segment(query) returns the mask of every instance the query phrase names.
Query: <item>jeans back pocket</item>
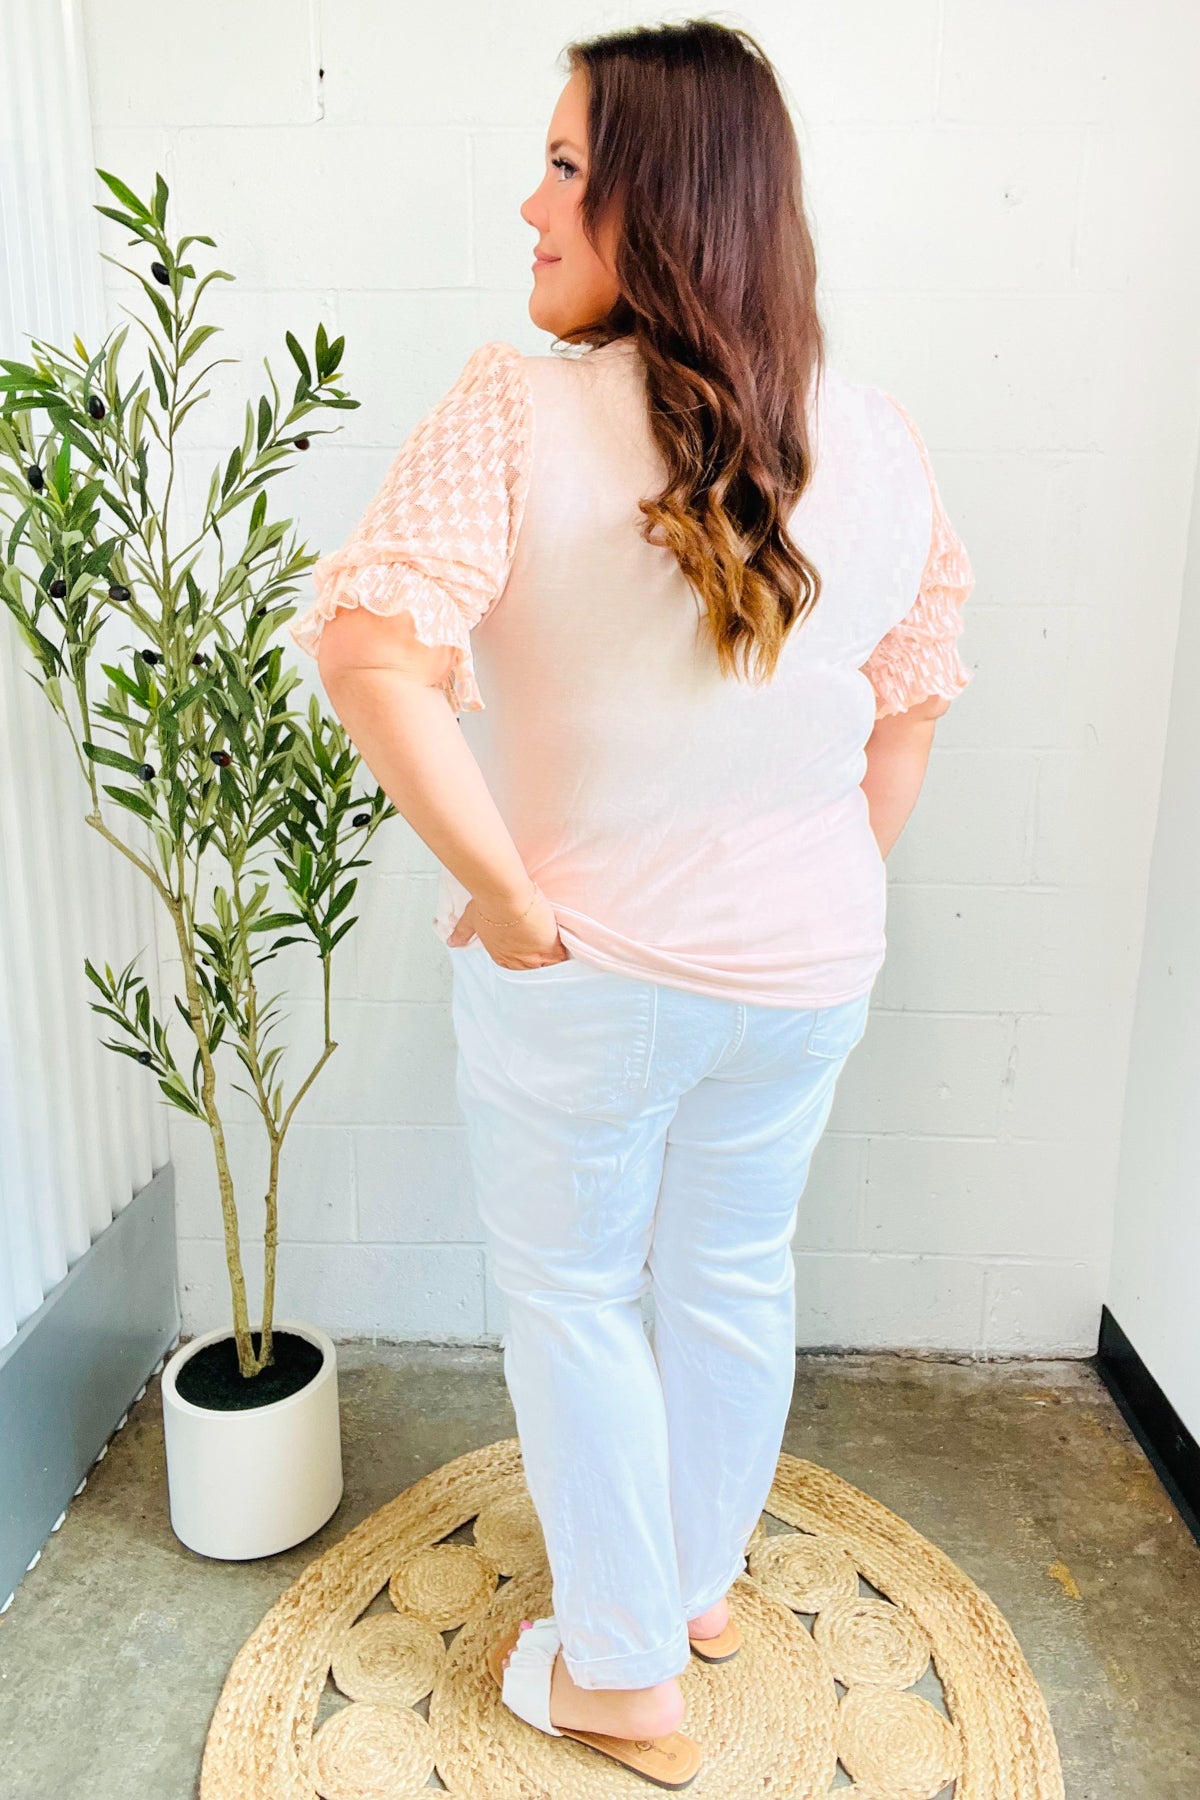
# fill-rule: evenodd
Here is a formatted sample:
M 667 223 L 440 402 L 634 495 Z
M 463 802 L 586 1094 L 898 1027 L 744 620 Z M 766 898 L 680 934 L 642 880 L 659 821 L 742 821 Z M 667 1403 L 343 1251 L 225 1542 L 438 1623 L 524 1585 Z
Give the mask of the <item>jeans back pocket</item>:
M 655 985 L 572 957 L 560 963 L 517 972 L 492 964 L 489 997 L 506 1078 L 527 1096 L 568 1113 L 616 1117 L 638 1111 L 645 1102 L 654 1042 L 657 1010 Z
M 864 1036 L 868 1020 L 871 995 L 870 990 L 865 994 L 840 1003 L 816 1009 L 812 1028 L 805 1049 L 812 1055 L 833 1060 L 845 1058 Z

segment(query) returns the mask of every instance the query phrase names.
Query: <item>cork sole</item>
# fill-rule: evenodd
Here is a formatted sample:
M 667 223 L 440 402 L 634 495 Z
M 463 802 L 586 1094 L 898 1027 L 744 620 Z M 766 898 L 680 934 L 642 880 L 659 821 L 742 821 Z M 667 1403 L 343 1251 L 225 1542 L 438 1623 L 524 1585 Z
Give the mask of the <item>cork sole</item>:
M 741 1644 L 741 1632 L 732 1618 L 719 1634 L 701 1639 L 688 1638 L 692 1651 L 705 1662 L 722 1663 L 731 1660 L 739 1651 Z

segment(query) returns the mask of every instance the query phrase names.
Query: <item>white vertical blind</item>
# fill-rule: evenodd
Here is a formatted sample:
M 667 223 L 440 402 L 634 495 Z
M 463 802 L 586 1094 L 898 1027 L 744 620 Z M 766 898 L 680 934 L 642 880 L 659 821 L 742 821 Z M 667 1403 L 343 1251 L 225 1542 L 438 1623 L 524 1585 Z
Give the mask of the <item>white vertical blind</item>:
M 168 1156 L 167 1120 L 155 1080 L 137 1064 L 104 1048 L 100 1040 L 116 1031 L 88 1007 L 99 996 L 84 974 L 84 958 L 119 969 L 135 955 L 157 1008 L 160 1002 L 153 897 L 143 876 L 83 822 L 89 796 L 65 731 L 28 671 L 33 667 L 7 610 L 0 608 L 0 1346 L 6 1342 Z M 0 67 L 4 72 L 5 105 L 0 110 L 0 355 L 28 358 L 31 336 L 67 348 L 77 332 L 92 352 L 107 330 L 94 204 L 110 197 L 93 172 L 90 121 L 78 0 L 5 0 L 0 9 Z M 116 830 L 148 854 L 139 823 L 122 815 Z

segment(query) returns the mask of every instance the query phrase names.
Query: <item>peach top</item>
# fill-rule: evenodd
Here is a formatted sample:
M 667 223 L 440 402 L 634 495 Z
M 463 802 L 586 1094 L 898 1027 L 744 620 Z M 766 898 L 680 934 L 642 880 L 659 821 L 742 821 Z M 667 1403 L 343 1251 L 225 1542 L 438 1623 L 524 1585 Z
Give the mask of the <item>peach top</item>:
M 968 558 L 943 509 L 926 449 L 911 417 L 890 395 L 826 368 L 814 405 L 814 477 L 789 518 L 789 532 L 822 574 L 818 604 L 787 638 L 774 679 L 762 688 L 720 673 L 700 600 L 670 551 L 640 537 L 638 499 L 659 490 L 664 468 L 646 416 L 643 363 L 634 341 L 625 339 L 582 353 L 526 355 L 499 339 L 478 347 L 451 388 L 408 436 L 347 543 L 312 566 L 316 603 L 289 626 L 296 643 L 315 656 L 322 627 L 340 606 L 410 612 L 420 641 L 455 647 L 458 661 L 443 686 L 528 871 L 553 907 L 567 951 L 603 967 L 726 999 L 800 1008 L 832 1004 L 868 992 L 884 957 L 886 878 L 861 784 L 873 722 L 933 693 L 953 699 L 973 676 L 957 655 L 962 606 L 974 583 Z M 445 943 L 470 894 L 443 866 L 432 927 Z

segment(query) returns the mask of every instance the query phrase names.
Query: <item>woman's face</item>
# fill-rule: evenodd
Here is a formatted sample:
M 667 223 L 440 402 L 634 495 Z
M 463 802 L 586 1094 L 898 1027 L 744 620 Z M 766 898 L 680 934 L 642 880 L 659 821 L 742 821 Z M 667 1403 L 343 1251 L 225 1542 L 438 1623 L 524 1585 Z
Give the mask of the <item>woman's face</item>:
M 556 336 L 607 316 L 620 293 L 613 270 L 611 233 L 606 235 L 601 256 L 583 233 L 580 206 L 587 170 L 587 87 L 583 71 L 573 74 L 560 95 L 548 128 L 545 171 L 540 185 L 520 207 L 521 216 L 537 233 L 529 314 L 538 327 Z

